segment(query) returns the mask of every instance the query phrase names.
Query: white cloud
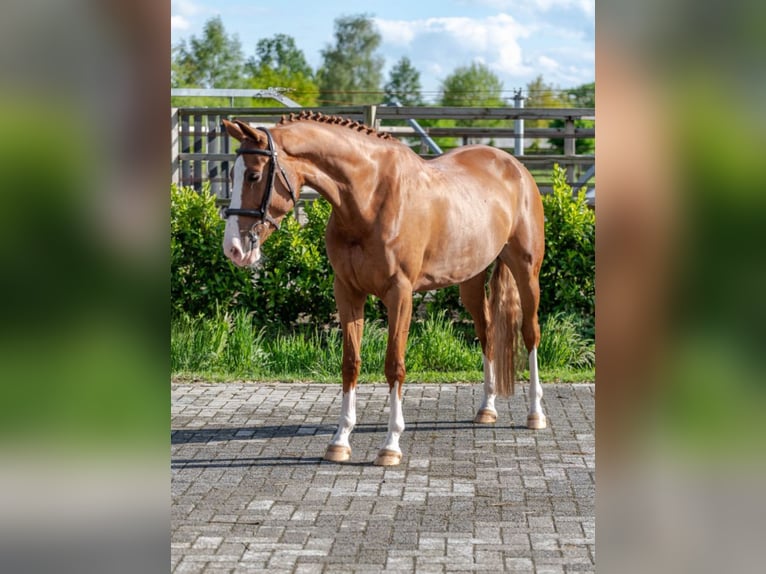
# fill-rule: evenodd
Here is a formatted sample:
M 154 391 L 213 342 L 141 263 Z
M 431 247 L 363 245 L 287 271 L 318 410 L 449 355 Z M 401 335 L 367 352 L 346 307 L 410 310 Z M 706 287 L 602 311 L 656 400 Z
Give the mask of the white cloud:
M 494 70 L 509 74 L 520 74 L 529 71 L 523 63 L 522 52 L 519 40 L 530 36 L 533 29 L 520 24 L 508 14 L 499 14 L 481 19 L 463 17 L 442 17 L 408 21 L 376 19 L 375 22 L 384 42 L 393 45 L 412 49 L 428 43 L 430 59 L 443 60 L 447 68 L 454 67 L 456 56 L 466 61 L 483 61 Z
M 183 16 L 171 16 L 171 30 L 185 30 L 190 28 L 190 22 Z
M 400 46 L 408 46 L 413 40 L 417 32 L 417 22 L 413 22 L 397 20 L 389 20 L 375 19 L 375 24 L 384 41 L 393 45 Z
M 469 0 L 462 2 L 468 4 L 479 4 L 494 9 L 516 13 L 523 12 L 547 12 L 555 8 L 559 10 L 568 9 L 578 10 L 587 15 L 592 16 L 595 12 L 595 0 Z
M 558 62 L 551 58 L 544 55 L 540 55 L 536 60 L 536 65 L 544 70 L 549 71 L 557 70 L 560 67 Z
M 194 16 L 202 11 L 202 7 L 195 3 L 188 0 L 171 0 L 171 11 L 174 13 L 179 13 L 184 16 Z

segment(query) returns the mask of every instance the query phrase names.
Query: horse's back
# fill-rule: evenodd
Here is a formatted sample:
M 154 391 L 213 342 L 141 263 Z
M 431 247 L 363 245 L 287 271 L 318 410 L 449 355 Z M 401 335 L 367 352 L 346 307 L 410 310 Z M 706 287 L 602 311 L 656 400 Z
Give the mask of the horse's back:
M 522 163 L 510 154 L 500 149 L 485 145 L 470 145 L 457 148 L 428 161 L 427 165 L 441 172 L 452 172 L 455 176 L 463 175 L 481 185 L 488 185 L 497 184 L 507 189 L 517 186 L 536 188 L 533 177 Z
M 508 153 L 500 149 L 484 145 L 470 145 L 460 147 L 425 162 L 433 175 L 438 187 L 442 187 L 453 200 L 473 202 L 489 200 L 493 203 L 498 202 L 495 209 L 508 210 L 514 217 L 532 206 L 534 212 L 542 209 L 538 188 L 533 177 L 520 161 Z M 438 195 L 440 190 L 434 190 Z

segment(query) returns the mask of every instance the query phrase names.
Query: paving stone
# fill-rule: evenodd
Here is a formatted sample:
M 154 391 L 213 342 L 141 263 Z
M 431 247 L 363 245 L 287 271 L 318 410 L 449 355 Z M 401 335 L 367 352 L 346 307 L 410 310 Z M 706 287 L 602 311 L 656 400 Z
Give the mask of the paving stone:
M 387 385 L 361 385 L 358 389 L 357 426 L 351 437 L 353 452 L 350 462 L 338 465 L 321 459 L 335 428 L 341 405 L 340 385 L 227 383 L 219 384 L 192 383 L 172 385 L 172 499 L 171 568 L 174 573 L 258 572 L 311 574 L 360 573 L 532 572 L 545 573 L 595 572 L 595 526 L 594 385 L 545 384 L 543 401 L 550 427 L 537 432 L 525 429 L 527 385 L 517 385 L 517 396 L 497 402 L 499 421 L 489 428 L 471 423 L 482 397 L 481 385 L 453 384 L 406 384 L 404 392 L 405 431 L 401 441 L 403 457 L 399 467 L 378 468 L 371 464 L 386 435 L 388 418 Z

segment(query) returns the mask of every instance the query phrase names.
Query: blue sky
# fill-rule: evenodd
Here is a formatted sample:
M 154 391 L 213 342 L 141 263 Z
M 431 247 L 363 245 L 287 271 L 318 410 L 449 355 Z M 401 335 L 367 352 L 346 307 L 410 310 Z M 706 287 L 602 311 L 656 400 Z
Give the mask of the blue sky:
M 385 58 L 384 81 L 388 78 L 388 71 L 402 56 L 407 55 L 420 73 L 424 97 L 431 102 L 436 98 L 441 82 L 457 67 L 476 61 L 486 64 L 501 80 L 507 97 L 541 73 L 547 83 L 566 89 L 595 80 L 595 0 L 368 0 L 364 2 L 344 0 L 230 0 L 171 0 L 171 39 L 174 45 L 182 39 L 201 35 L 204 23 L 213 16 L 220 15 L 228 33 L 237 35 L 247 58 L 254 54 L 257 41 L 281 33 L 292 36 L 314 70 L 321 64 L 321 50 L 334 43 L 334 21 L 337 17 L 363 13 L 372 16 L 383 39 L 378 53 Z

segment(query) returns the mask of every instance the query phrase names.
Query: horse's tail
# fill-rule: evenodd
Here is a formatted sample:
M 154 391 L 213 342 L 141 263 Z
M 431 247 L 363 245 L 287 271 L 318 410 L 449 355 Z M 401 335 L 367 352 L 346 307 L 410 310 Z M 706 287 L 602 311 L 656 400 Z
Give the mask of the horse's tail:
M 498 257 L 491 277 L 489 305 L 490 324 L 487 332 L 488 338 L 488 357 L 492 362 L 496 393 L 501 396 L 508 396 L 514 394 L 515 372 L 514 357 L 519 339 L 518 335 L 520 322 L 521 308 L 516 283 L 509 267 Z

